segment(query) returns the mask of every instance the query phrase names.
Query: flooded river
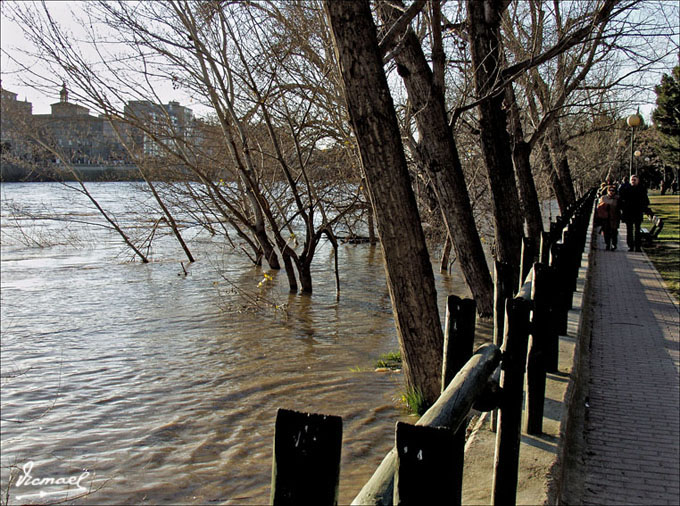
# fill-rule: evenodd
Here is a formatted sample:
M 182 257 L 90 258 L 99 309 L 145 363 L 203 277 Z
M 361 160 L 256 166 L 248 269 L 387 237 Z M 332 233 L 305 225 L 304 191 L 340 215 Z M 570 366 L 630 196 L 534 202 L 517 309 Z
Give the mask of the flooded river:
M 190 229 L 185 232 L 197 261 L 182 272 L 183 253 L 170 237 L 159 238 L 151 251 L 152 263 L 132 262 L 119 236 L 110 231 L 82 195 L 54 183 L 2 184 L 1 332 L 2 402 L 2 496 L 11 477 L 16 478 L 9 490 L 10 503 L 42 503 L 63 499 L 65 487 L 38 482 L 36 478 L 70 479 L 93 492 L 81 503 L 260 504 L 269 502 L 274 419 L 278 407 L 343 416 L 343 436 L 340 503 L 349 503 L 392 445 L 395 421 L 408 418 L 397 400 L 404 381 L 400 373 L 374 373 L 372 364 L 381 353 L 398 349 L 379 247 L 343 244 L 339 251 L 341 293 L 336 299 L 332 249 L 323 245 L 313 267 L 314 295 L 289 296 L 283 271 L 258 287 L 267 271 L 254 267 L 224 244 L 224 240 Z M 148 197 L 131 183 L 101 183 L 89 185 L 102 204 L 134 233 L 132 215 Z M 469 294 L 456 273 L 437 277 L 442 319 L 446 293 Z M 253 308 L 234 287 L 268 298 L 283 309 Z M 55 495 L 40 498 L 40 491 Z

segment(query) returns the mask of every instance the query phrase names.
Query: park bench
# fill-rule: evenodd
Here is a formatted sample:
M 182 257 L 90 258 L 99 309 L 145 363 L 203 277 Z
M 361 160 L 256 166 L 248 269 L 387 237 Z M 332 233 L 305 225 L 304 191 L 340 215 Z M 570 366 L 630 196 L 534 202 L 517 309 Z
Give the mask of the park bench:
M 663 218 L 654 215 L 652 218 L 652 225 L 651 229 L 641 228 L 642 236 L 643 241 L 647 244 L 651 244 L 653 240 L 657 239 L 660 233 L 663 228 L 664 224 Z

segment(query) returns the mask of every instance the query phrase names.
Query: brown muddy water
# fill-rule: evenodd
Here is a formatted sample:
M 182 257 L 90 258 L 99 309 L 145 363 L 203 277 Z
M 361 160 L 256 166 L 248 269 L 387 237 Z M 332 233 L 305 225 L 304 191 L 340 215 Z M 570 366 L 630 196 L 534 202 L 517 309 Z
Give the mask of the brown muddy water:
M 182 252 L 169 237 L 157 239 L 150 264 L 133 263 L 118 237 L 100 226 L 102 221 L 80 195 L 57 184 L 2 184 L 1 337 L 2 486 L 4 503 L 9 482 L 9 504 L 54 502 L 86 490 L 92 493 L 78 502 L 90 504 L 263 504 L 269 501 L 273 432 L 278 407 L 343 416 L 343 436 L 340 503 L 350 502 L 393 444 L 395 421 L 409 419 L 398 400 L 404 379 L 400 373 L 374 373 L 373 362 L 382 353 L 398 349 L 379 247 L 343 244 L 339 252 L 341 292 L 336 298 L 331 248 L 323 246 L 313 268 L 315 294 L 306 297 L 288 295 L 284 273 L 275 273 L 259 287 L 266 271 L 252 266 L 220 241 L 191 228 L 185 231 L 197 260 L 182 274 Z M 131 183 L 103 183 L 90 186 L 101 201 L 134 234 L 134 216 L 147 202 L 147 195 Z M 436 276 L 442 315 L 446 294 L 469 295 L 458 274 Z M 284 309 L 256 309 L 234 290 L 235 286 L 273 302 Z M 478 338 L 488 338 L 488 323 L 482 323 Z M 156 220 L 158 212 L 143 208 L 148 221 Z

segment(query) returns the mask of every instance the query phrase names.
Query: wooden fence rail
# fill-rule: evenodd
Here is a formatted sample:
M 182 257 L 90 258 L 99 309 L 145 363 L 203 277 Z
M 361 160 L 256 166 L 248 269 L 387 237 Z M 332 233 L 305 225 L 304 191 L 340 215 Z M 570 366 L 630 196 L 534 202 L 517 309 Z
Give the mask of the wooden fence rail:
M 454 432 L 460 428 L 476 400 L 487 390 L 489 381 L 500 362 L 501 352 L 499 348 L 492 344 L 481 346 L 454 378 L 436 402 L 417 422 L 416 426 L 445 427 Z M 369 504 L 384 505 L 393 504 L 394 488 L 394 475 L 397 453 L 394 448 L 386 456 L 351 504 L 362 505 Z
M 517 490 L 525 371 L 527 379 L 525 433 L 541 434 L 545 401 L 546 372 L 557 371 L 559 335 L 565 334 L 595 196 L 593 189 L 550 226 L 550 232 L 542 233 L 540 251 L 533 251 L 529 242 L 524 242 L 521 278 L 526 279 L 513 297 L 512 286 L 497 286 L 495 305 L 505 310 L 495 312 L 494 344 L 485 344 L 472 354 L 476 313 L 475 301 L 454 296 L 448 297 L 442 376 L 442 393 L 437 401 L 414 425 L 398 422 L 395 432 L 395 446 L 387 455 L 353 501 L 356 505 L 427 504 L 461 504 L 466 424 L 471 410 L 489 411 L 498 408 L 496 420 L 496 447 L 492 488 L 492 503 L 514 506 Z M 342 418 L 280 410 L 277 415 L 272 476 L 271 504 L 337 504 L 342 426 Z M 512 279 L 498 275 L 497 279 Z

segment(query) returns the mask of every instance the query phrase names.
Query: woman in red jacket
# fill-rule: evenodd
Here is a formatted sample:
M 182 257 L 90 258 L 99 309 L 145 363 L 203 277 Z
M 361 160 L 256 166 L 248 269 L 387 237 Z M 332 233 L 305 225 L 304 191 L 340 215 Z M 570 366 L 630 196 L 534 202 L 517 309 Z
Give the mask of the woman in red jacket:
M 605 194 L 599 200 L 596 213 L 603 232 L 606 248 L 606 250 L 617 250 L 618 236 L 618 230 L 620 225 L 621 215 L 619 205 L 619 198 L 617 194 L 615 186 L 608 186 Z

